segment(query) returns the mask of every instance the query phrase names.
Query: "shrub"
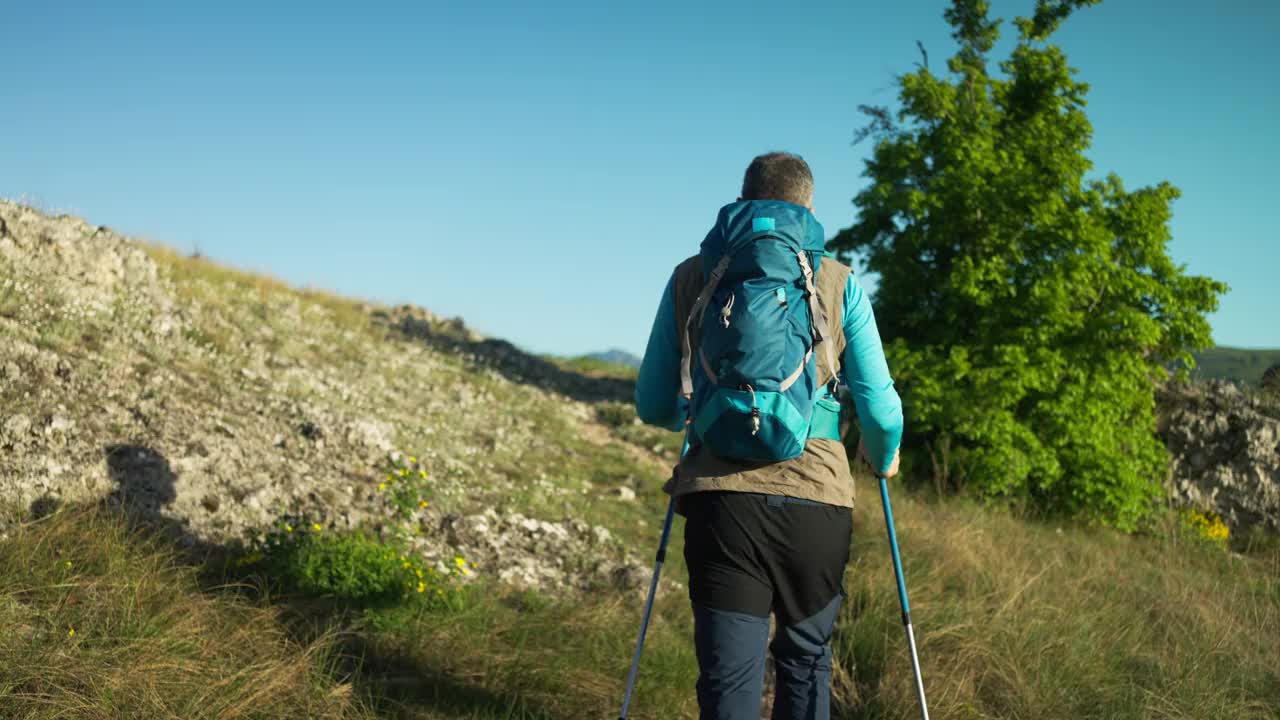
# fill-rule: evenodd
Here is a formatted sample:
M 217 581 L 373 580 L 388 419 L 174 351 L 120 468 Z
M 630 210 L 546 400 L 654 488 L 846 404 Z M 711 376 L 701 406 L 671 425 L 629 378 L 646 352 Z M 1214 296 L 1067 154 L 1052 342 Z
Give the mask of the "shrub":
M 622 428 L 633 424 L 637 416 L 633 404 L 621 402 L 603 402 L 597 406 L 597 416 L 602 423 L 612 428 Z
M 309 523 L 305 518 L 283 517 L 272 531 L 253 540 L 250 553 L 241 560 L 241 566 L 259 570 L 283 592 L 330 598 L 346 604 L 365 605 L 419 598 L 430 606 L 445 608 L 456 607 L 462 600 L 461 591 L 452 573 L 427 566 L 395 541 L 385 541 L 363 532 L 328 532 L 319 523 Z M 466 571 L 464 560 L 456 558 L 459 572 Z

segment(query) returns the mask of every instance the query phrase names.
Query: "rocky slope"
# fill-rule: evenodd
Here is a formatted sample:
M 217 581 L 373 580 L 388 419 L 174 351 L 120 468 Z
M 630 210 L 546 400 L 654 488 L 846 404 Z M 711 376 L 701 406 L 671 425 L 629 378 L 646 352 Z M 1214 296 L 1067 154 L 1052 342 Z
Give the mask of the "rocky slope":
M 629 397 L 629 385 L 617 380 L 583 377 L 417 308 L 388 308 L 306 291 L 129 240 L 103 227 L 0 201 L 0 493 L 9 516 L 33 507 L 39 513 L 64 502 L 106 502 L 123 506 L 138 519 L 161 525 L 194 548 L 234 543 L 286 513 L 306 513 L 333 528 L 380 527 L 387 518 L 376 489 L 390 455 L 413 455 L 428 469 L 433 502 L 416 514 L 418 551 L 442 564 L 456 553 L 478 562 L 481 573 L 535 588 L 583 588 L 636 583 L 639 568 L 618 538 L 618 531 L 644 533 L 661 501 L 655 494 L 670 461 L 669 439 L 639 432 L 624 422 L 600 423 L 600 403 Z M 642 502 L 624 501 L 640 488 Z

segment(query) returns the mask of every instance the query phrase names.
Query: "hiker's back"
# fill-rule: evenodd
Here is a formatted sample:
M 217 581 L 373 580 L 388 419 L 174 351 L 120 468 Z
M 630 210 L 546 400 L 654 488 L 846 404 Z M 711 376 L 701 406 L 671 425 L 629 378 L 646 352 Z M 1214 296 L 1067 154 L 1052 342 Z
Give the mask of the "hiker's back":
M 853 480 L 838 430 L 839 406 L 831 390 L 845 342 L 842 326 L 844 292 L 850 268 L 822 254 L 823 230 L 806 208 L 776 201 L 756 201 L 726 206 L 703 244 L 703 251 L 678 265 L 672 277 L 675 322 L 683 337 L 687 327 L 688 377 L 692 386 L 690 447 L 667 489 L 675 496 L 706 490 L 729 490 L 788 495 L 846 507 L 853 505 Z M 727 258 L 723 272 L 712 289 L 714 271 Z
M 692 440 L 724 458 L 770 462 L 801 456 L 807 437 L 819 384 L 818 355 L 824 356 L 828 377 L 835 376 L 835 355 L 825 338 L 830 335 L 815 285 L 815 271 L 822 261 L 824 240 L 820 226 L 806 208 L 779 201 L 751 201 L 726 205 L 702 245 L 700 254 L 703 282 L 683 324 L 682 393 L 691 400 Z

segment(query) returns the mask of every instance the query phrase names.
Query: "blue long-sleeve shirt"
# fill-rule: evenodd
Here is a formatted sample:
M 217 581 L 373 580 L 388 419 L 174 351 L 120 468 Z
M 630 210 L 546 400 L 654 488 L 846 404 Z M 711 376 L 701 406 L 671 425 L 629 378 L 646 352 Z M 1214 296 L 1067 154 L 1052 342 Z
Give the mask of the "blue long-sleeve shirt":
M 847 346 L 841 356 L 841 375 L 851 391 L 869 459 L 882 473 L 888 469 L 900 443 L 903 427 L 902 406 L 889 372 L 869 299 L 851 273 L 844 290 L 844 315 L 842 324 Z M 680 392 L 681 344 L 674 311 L 674 273 L 662 295 L 639 372 L 635 395 L 637 412 L 642 421 L 672 430 L 682 430 L 687 414 L 687 403 Z

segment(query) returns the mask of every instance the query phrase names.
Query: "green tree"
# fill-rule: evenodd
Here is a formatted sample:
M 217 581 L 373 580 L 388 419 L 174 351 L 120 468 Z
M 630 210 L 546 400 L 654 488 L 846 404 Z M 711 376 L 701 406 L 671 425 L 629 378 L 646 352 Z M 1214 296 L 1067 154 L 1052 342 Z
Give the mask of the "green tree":
M 988 71 L 988 56 L 999 35 L 1000 21 L 989 18 L 985 0 L 955 0 L 944 14 L 960 47 L 941 76 L 924 64 L 898 79 L 900 109 L 864 108 L 871 121 L 859 136 L 876 140 L 864 173 L 872 183 L 856 197 L 858 221 L 834 237 L 830 247 L 844 255 L 860 253 L 880 279 L 874 305 L 908 412 L 908 450 L 931 465 L 939 488 L 963 489 L 1133 529 L 1151 507 L 1166 463 L 1166 451 L 1154 433 L 1154 382 L 1173 364 L 1194 365 L 1190 352 L 1211 344 L 1207 314 L 1227 287 L 1206 277 L 1190 276 L 1168 256 L 1170 206 L 1179 191 L 1169 183 L 1128 191 L 1116 175 L 1089 178 L 1092 128 L 1085 114 L 1087 85 L 1077 80 L 1062 50 L 1046 41 L 1073 10 L 1098 0 L 1038 0 L 1033 17 L 1014 19 L 1019 41 L 995 74 Z

